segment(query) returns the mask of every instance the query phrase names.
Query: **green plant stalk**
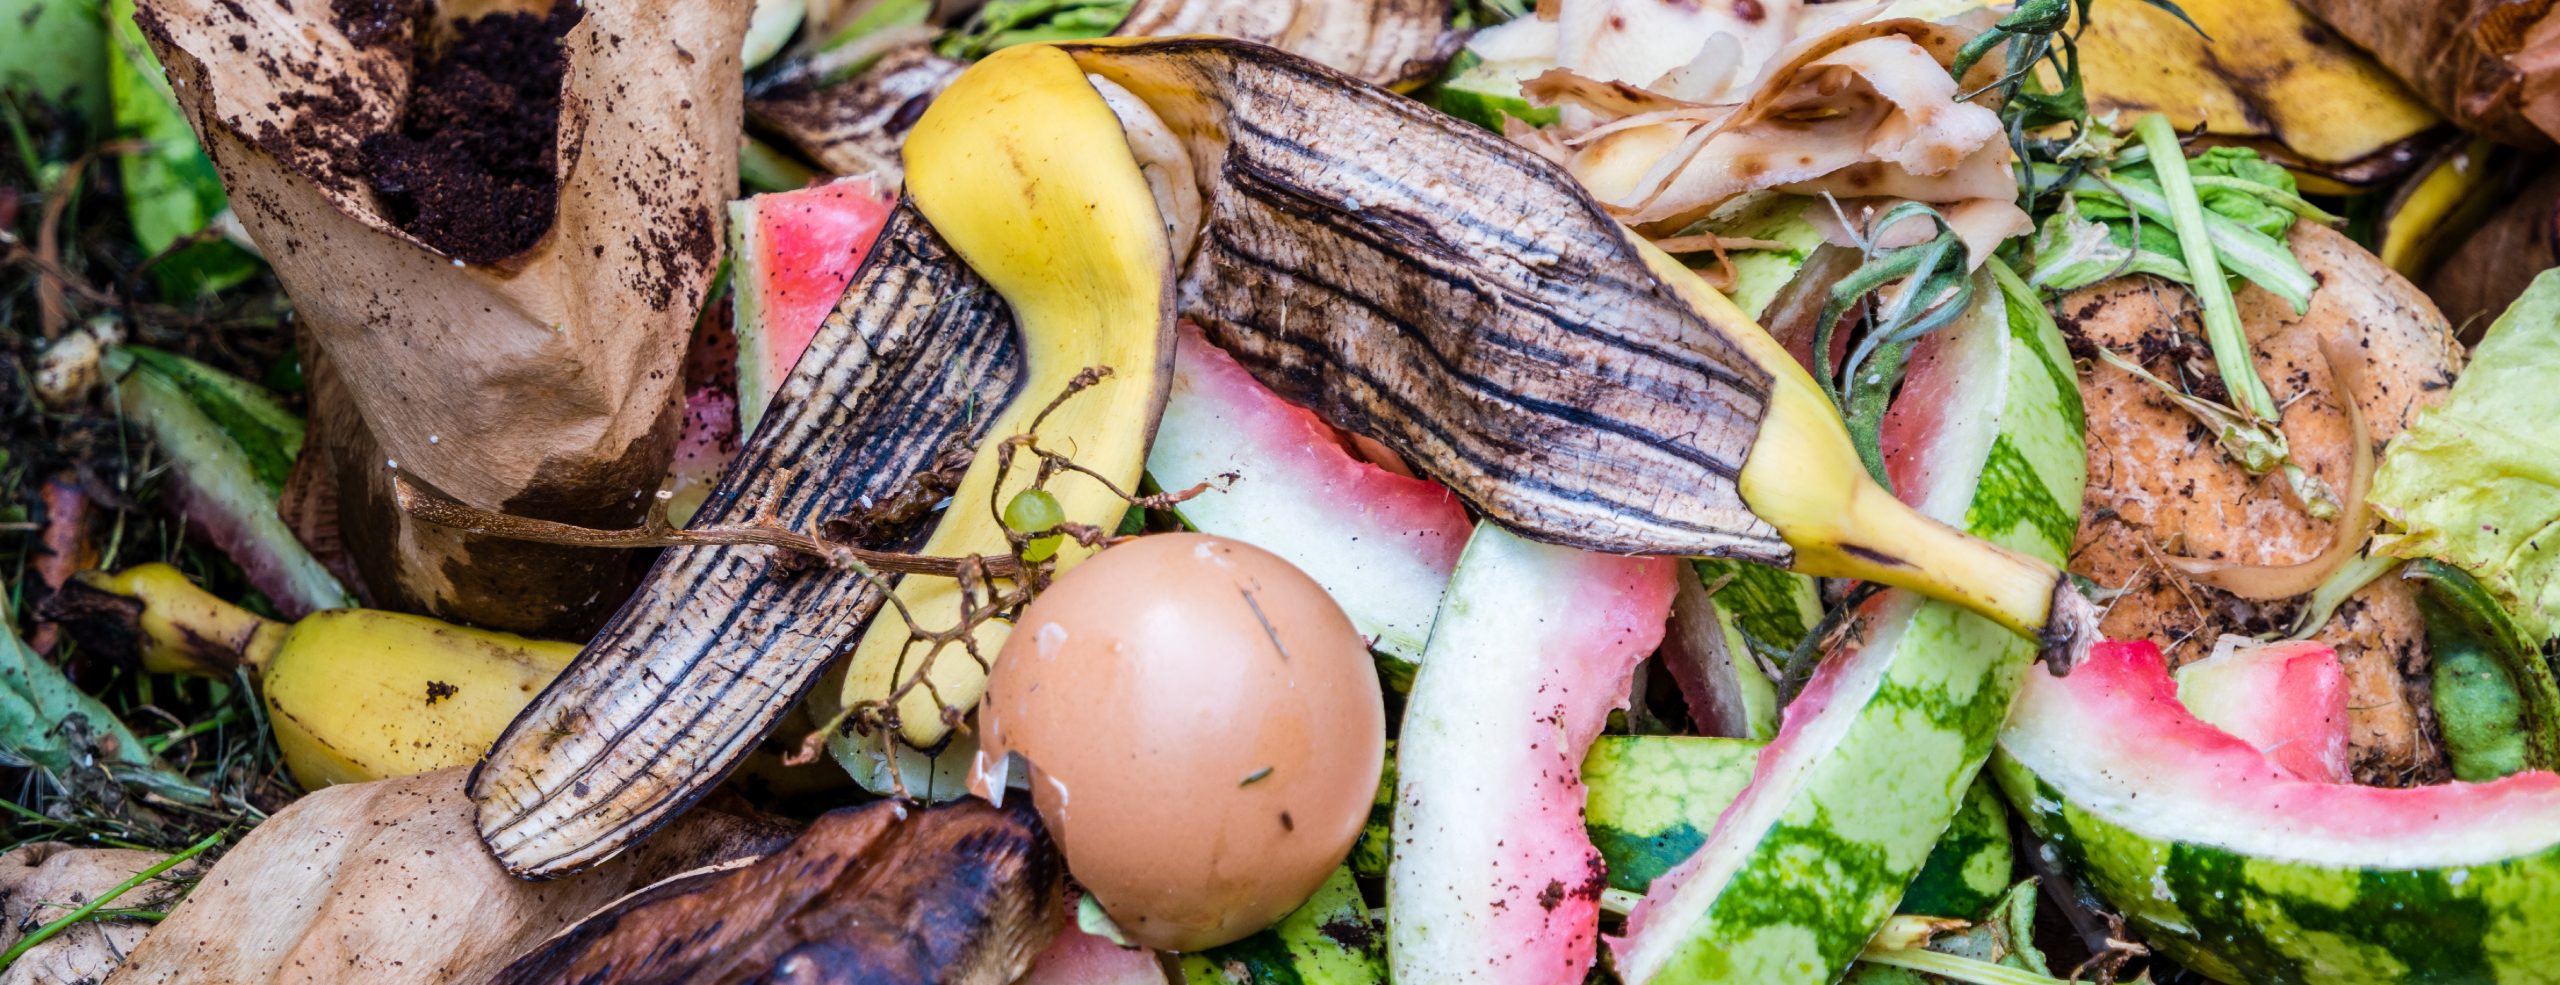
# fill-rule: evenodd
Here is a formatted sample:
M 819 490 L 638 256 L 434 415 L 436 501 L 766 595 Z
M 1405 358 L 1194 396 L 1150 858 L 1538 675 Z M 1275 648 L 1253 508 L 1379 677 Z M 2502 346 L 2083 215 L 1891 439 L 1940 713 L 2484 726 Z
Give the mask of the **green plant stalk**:
M 2292 212 L 2299 218 L 2327 225 L 2338 225 L 2344 223 L 2344 218 L 2320 208 L 2307 200 L 2274 186 L 2239 178 L 2217 175 L 2190 175 L 2192 181 L 2198 188 L 2218 188 L 2242 192 Z
M 1920 948 L 1896 949 L 1870 945 L 1862 954 L 1860 960 L 1873 964 L 1901 968 L 1973 985 L 2066 985 L 2062 980 L 2018 968 Z
M 4 953 L 0 953 L 0 971 L 5 971 L 26 953 L 70 927 L 92 917 L 109 902 L 210 849 L 228 833 L 227 829 L 207 836 L 182 851 L 156 863 L 62 917 L 44 925 L 29 933 Z
M 2235 301 L 2226 280 L 2177 136 L 2164 114 L 2148 114 L 2135 125 L 2136 134 L 2150 154 L 2152 166 L 2167 201 L 2170 217 L 2190 272 L 2190 288 L 2198 298 L 2209 343 L 2221 376 L 2239 409 L 2271 425 L 2280 420 L 2280 410 L 2257 373 L 2244 330 L 2238 318 Z

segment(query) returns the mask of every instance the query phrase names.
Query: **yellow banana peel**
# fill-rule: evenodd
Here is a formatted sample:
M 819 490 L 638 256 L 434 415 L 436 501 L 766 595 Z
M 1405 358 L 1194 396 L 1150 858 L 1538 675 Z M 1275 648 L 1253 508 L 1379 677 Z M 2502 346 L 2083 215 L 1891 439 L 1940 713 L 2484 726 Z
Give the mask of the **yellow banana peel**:
M 2204 35 L 2166 11 L 2144 3 L 2111 4 L 2090 19 L 2077 44 L 2089 109 L 2102 118 L 2113 112 L 2123 126 L 2149 112 L 2164 112 L 2181 132 L 2202 128 L 2207 137 L 2260 148 L 2304 178 L 2304 191 L 2331 195 L 2372 188 L 2406 170 L 2414 161 L 2400 145 L 2442 125 L 2440 117 L 2372 58 L 2310 18 L 2291 0 L 2217 0 L 2180 5 Z
M 935 103 L 908 142 L 911 193 L 939 232 L 1007 299 L 1032 340 L 1061 325 L 1137 324 L 1163 309 L 1162 281 L 1135 276 L 1168 269 L 1172 262 L 1145 179 L 1125 146 L 1121 125 L 1095 93 L 1085 73 L 1095 72 L 1145 97 L 1175 131 L 1191 135 L 1214 125 L 1197 104 L 1204 99 L 1114 61 L 1116 45 L 1083 44 L 1067 50 L 1043 46 L 1015 47 L 974 67 Z M 1980 611 L 2018 632 L 2065 645 L 2058 662 L 2067 667 L 2094 637 L 2095 616 L 2057 567 L 1949 529 L 1901 503 L 1867 475 L 1837 414 L 1804 369 L 1750 319 L 1673 260 L 1629 233 L 1655 274 L 1771 378 L 1767 410 L 1737 481 L 1744 501 L 1794 549 L 1796 568 L 1810 573 L 1863 578 L 1918 591 Z M 880 672 L 906 628 L 885 616 L 859 650 L 845 695 L 879 694 L 890 677 Z M 981 691 L 984 669 L 973 660 L 944 660 L 935 666 L 943 704 L 966 709 Z M 939 719 L 920 720 L 901 708 L 908 741 L 924 746 L 944 734 Z M 1117 501 L 1094 501 L 1095 514 L 1070 514 L 1092 523 L 1116 515 Z M 971 546 L 1002 541 L 991 520 Z M 979 519 L 983 510 L 965 490 L 955 501 Z M 912 695 L 920 711 L 931 710 L 930 698 Z M 1152 415 L 1129 414 L 1119 421 L 1152 420 Z M 1054 365 L 1031 378 L 1055 378 Z
M 415 774 L 475 762 L 525 705 L 577 654 L 579 646 L 461 627 L 418 616 L 363 609 L 324 610 L 289 625 L 262 618 L 203 591 L 175 569 L 155 562 L 112 574 L 92 570 L 76 576 L 87 587 L 140 602 L 138 650 L 147 670 L 224 677 L 243 665 L 258 674 L 270 723 L 290 773 L 305 789 Z
M 991 54 L 934 101 L 906 138 L 907 193 L 948 244 L 1009 303 L 1023 340 L 1025 371 L 1019 392 L 994 419 L 947 512 L 921 550 L 943 556 L 1003 554 L 1009 547 L 997 511 L 1039 471 L 1034 456 L 1005 447 L 1086 368 L 1107 367 L 1110 375 L 1056 406 L 1038 426 L 1038 441 L 1125 490 L 1135 490 L 1168 382 L 1172 349 L 1171 252 L 1157 207 L 1114 115 L 1069 55 L 1053 47 L 1024 45 Z M 949 731 L 943 708 L 972 709 L 985 686 L 986 665 L 1001 646 L 1009 623 L 986 621 L 975 630 L 975 656 L 954 644 L 933 655 L 919 686 L 906 687 L 929 653 L 893 609 L 883 609 L 856 646 L 839 689 L 841 708 L 896 698 L 895 718 L 907 743 L 929 748 Z M 1054 476 L 1048 486 L 1069 521 L 1110 529 L 1127 510 L 1127 501 L 1087 475 Z M 908 578 L 897 587 L 899 600 L 921 629 L 943 630 L 960 624 L 964 602 L 958 582 L 945 578 Z M 1069 541 L 1055 555 L 1061 572 L 1091 552 Z M 999 489 L 998 468 L 1010 458 L 1010 469 Z

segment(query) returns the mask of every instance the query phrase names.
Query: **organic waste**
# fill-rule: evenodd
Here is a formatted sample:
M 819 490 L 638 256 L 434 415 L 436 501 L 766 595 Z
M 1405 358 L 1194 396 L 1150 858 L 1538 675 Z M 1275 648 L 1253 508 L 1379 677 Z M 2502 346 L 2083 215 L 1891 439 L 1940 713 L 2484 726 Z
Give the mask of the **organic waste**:
M 1066 985 L 2345 983 L 2552 980 L 2560 914 L 2541 887 L 2560 843 L 2560 482 L 2549 467 L 2560 318 L 2550 4 L 2246 0 L 623 0 L 466 4 L 427 0 L 0 0 L 0 304 L 0 605 L 0 818 L 0 982 L 847 982 Z

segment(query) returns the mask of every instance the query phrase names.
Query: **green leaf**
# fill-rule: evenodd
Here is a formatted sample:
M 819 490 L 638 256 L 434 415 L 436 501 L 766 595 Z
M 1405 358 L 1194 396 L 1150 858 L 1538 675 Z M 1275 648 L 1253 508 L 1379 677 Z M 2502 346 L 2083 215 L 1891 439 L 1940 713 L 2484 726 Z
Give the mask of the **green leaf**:
M 2551 427 L 2560 412 L 2560 288 L 2560 271 L 2545 271 L 2488 331 L 2443 405 L 2420 412 L 2415 423 L 2390 444 L 2368 499 L 2399 531 L 2377 538 L 2375 550 L 2404 558 L 2437 558 L 2467 571 L 2499 599 L 2534 639 L 2551 639 L 2560 610 L 2560 434 Z
M 964 27 L 946 36 L 935 48 L 941 56 L 966 60 L 980 58 L 997 50 L 1019 44 L 1078 40 L 1106 36 L 1124 20 L 1134 0 L 992 0 L 978 10 Z
M 0 0 L 0 63 L 0 93 L 33 97 L 80 114 L 92 125 L 103 123 L 109 110 L 102 13 L 97 0 Z
M 215 802 L 214 794 L 158 762 L 141 739 L 95 698 L 81 691 L 58 670 L 27 646 L 10 626 L 5 644 L 0 644 L 0 758 L 31 765 L 60 778 L 96 767 L 120 781 L 177 802 L 207 806 Z
M 126 206 L 137 244 L 147 254 L 160 254 L 200 231 L 228 206 L 223 185 L 171 94 L 160 65 L 134 21 L 133 0 L 116 0 L 111 4 L 109 85 L 117 136 L 141 142 L 142 149 L 117 157 Z M 233 286 L 256 274 L 259 264 L 253 256 L 226 241 L 198 243 L 162 260 L 152 270 L 164 294 L 183 299 Z

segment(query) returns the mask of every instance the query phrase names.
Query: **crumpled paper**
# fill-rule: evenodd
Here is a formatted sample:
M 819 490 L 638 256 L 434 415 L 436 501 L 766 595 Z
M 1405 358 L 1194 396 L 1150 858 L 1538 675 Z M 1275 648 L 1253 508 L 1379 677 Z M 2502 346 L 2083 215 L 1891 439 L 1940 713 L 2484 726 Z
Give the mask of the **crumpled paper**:
M 720 207 L 735 187 L 741 80 L 737 53 L 751 4 L 590 0 L 560 42 L 566 53 L 556 137 L 557 214 L 530 249 L 468 264 L 401 230 L 366 176 L 362 142 L 398 125 L 420 63 L 453 39 L 457 22 L 487 13 L 549 9 L 541 5 L 409 0 L 144 0 L 137 18 L 166 67 L 178 99 L 227 184 L 238 215 L 295 302 L 306 372 L 313 380 L 312 434 L 285 505 L 298 534 L 343 561 L 370 603 L 536 635 L 580 635 L 602 620 L 636 579 L 645 556 L 500 541 L 413 522 L 394 511 L 389 482 L 395 469 L 476 506 L 592 526 L 636 523 L 665 473 L 680 418 L 681 356 L 720 257 Z

